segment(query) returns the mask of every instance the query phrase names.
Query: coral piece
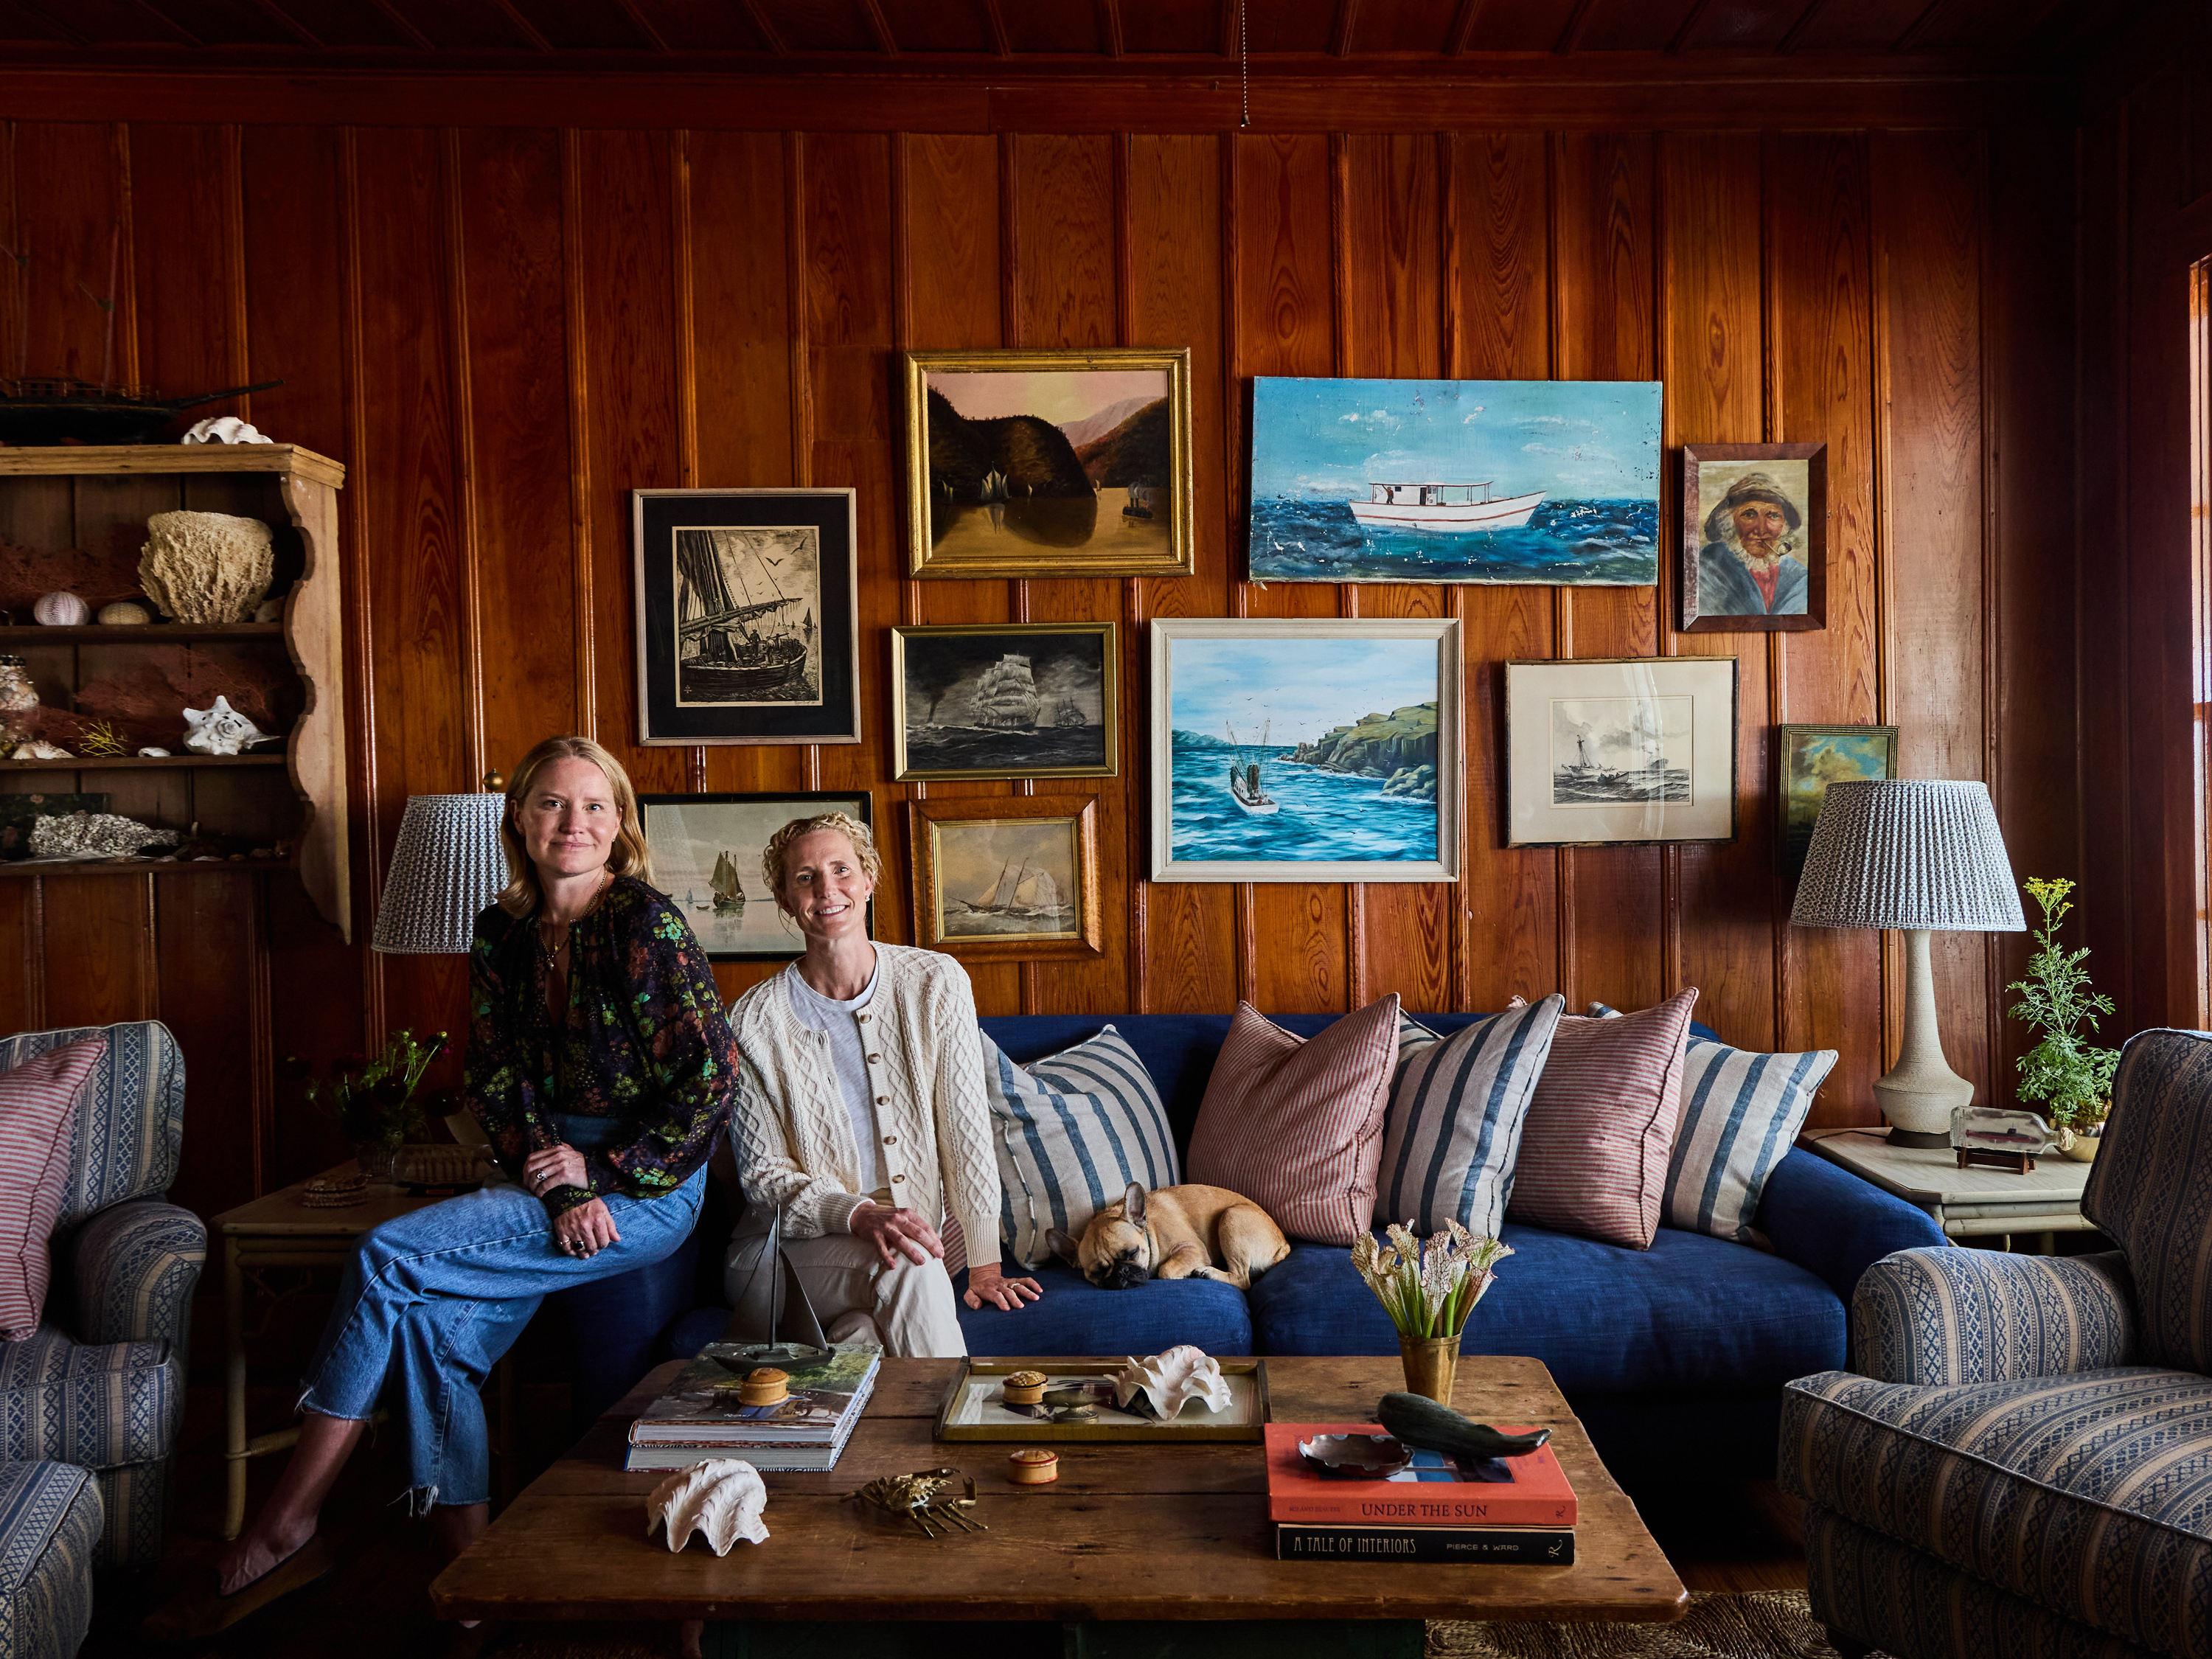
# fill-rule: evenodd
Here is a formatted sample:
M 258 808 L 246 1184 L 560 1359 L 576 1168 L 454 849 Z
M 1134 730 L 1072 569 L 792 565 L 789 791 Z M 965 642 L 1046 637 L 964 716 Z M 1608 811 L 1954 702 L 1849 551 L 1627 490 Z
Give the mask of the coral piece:
M 90 618 L 90 608 L 84 600 L 71 592 L 57 590 L 42 594 L 33 604 L 33 611 L 34 622 L 46 626 L 76 626 L 85 624 Z
M 1140 1407 L 1164 1420 L 1173 1420 L 1190 1401 L 1199 1401 L 1211 1412 L 1227 1408 L 1231 1403 L 1232 1395 L 1217 1362 L 1194 1346 L 1185 1343 L 1145 1358 L 1132 1357 L 1115 1377 L 1115 1404 L 1127 1410 L 1140 1394 L 1144 1398 Z
M 140 551 L 128 520 L 120 525 L 127 539 L 103 549 L 33 549 L 0 541 L 0 606 L 11 611 L 27 612 L 42 594 L 65 588 L 94 606 L 136 596 L 139 587 L 135 571 Z
M 153 514 L 146 522 L 149 534 L 138 568 L 139 581 L 157 608 L 175 620 L 195 623 L 234 623 L 250 619 L 274 578 L 274 562 L 270 529 L 260 520 L 233 515 L 179 510 Z
M 152 613 L 144 606 L 134 601 L 124 600 L 106 605 L 99 610 L 95 620 L 103 626 L 127 626 L 149 624 L 152 621 Z
M 695 1529 L 705 1538 L 718 1557 L 725 1555 L 739 1538 L 757 1545 L 770 1536 L 763 1518 L 767 1497 L 763 1480 L 750 1464 L 737 1459 L 713 1459 L 672 1474 L 656 1486 L 647 1500 L 647 1538 L 657 1525 L 664 1527 L 670 1552 L 680 1552 Z
M 274 442 L 253 426 L 234 416 L 224 416 L 201 420 L 190 428 L 179 441 L 185 444 L 222 443 L 234 444 L 267 444 Z
M 185 709 L 182 715 L 189 730 L 184 745 L 190 751 L 215 756 L 239 754 L 247 744 L 267 736 L 242 714 L 233 709 L 224 697 L 218 696 L 210 708 L 205 710 Z
M 20 761 L 31 760 L 63 760 L 75 758 L 69 750 L 41 739 L 33 739 L 18 744 L 11 752 L 10 758 Z
M 277 726 L 280 699 L 290 684 L 289 667 L 265 651 L 249 657 L 200 649 L 191 646 L 149 644 L 115 672 L 87 681 L 76 690 L 75 708 L 88 714 L 112 719 L 140 731 L 143 740 L 179 747 L 186 730 L 180 711 L 185 707 L 206 708 L 219 696 L 265 731 Z
M 63 816 L 40 816 L 33 821 L 30 841 L 31 856 L 35 859 L 78 859 L 127 857 L 151 847 L 173 847 L 183 838 L 177 830 L 155 829 L 116 814 L 78 812 Z
M 88 757 L 108 757 L 126 756 L 130 751 L 130 745 L 124 735 L 109 721 L 94 720 L 86 728 L 79 742 L 79 755 Z

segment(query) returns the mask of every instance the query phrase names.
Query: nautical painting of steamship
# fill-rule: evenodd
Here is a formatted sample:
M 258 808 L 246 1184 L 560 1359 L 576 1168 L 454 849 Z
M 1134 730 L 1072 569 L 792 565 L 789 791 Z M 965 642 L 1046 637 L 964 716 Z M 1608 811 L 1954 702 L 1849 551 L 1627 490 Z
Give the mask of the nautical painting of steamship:
M 678 528 L 673 532 L 677 605 L 678 707 L 821 703 L 821 646 L 817 620 L 822 613 L 818 529 L 811 526 Z
M 1606 806 L 1628 803 L 1686 803 L 1692 800 L 1691 744 L 1695 698 L 1681 696 L 1641 698 L 1562 698 L 1551 702 L 1553 806 L 1560 807 Z

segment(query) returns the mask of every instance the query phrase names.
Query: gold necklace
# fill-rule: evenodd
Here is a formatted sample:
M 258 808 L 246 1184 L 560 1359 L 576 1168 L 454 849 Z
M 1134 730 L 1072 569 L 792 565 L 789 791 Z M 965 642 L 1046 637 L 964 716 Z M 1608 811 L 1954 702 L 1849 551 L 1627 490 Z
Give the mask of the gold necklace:
M 611 872 L 603 875 L 601 883 L 583 910 L 567 922 L 541 915 L 536 924 L 537 939 L 543 964 L 549 970 L 554 969 L 560 952 L 568 946 L 569 930 L 593 913 L 612 879 Z M 549 943 L 546 931 L 549 927 L 559 930 L 558 941 Z

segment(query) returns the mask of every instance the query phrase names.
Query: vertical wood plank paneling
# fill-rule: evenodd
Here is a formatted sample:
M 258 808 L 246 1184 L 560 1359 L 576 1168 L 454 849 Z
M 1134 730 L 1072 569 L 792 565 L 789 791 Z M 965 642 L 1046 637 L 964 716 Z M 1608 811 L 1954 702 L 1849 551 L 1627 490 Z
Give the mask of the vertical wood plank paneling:
M 126 235 L 135 273 L 135 327 L 140 376 L 170 396 L 189 396 L 243 382 L 246 343 L 235 327 L 234 301 L 243 291 L 239 131 L 221 125 L 155 125 L 131 129 L 131 222 Z M 230 400 L 196 408 L 192 417 L 243 412 Z M 88 285 L 95 294 L 107 294 L 105 266 Z M 182 270 L 203 273 L 199 282 L 176 281 Z M 88 347 L 97 379 L 99 346 Z
M 1335 358 L 1330 143 L 1320 135 L 1241 137 L 1237 142 L 1237 344 L 1239 375 L 1328 375 Z M 1254 940 L 1252 986 L 1241 993 L 1268 1012 L 1344 1011 L 1349 998 L 1345 887 L 1310 884 L 1255 884 L 1249 894 Z M 1338 595 L 1328 585 L 1276 584 L 1262 590 L 1246 585 L 1241 613 L 1256 617 L 1330 617 L 1338 614 Z
M 1563 379 L 1649 380 L 1657 374 L 1654 306 L 1656 266 L 1653 142 L 1648 134 L 1568 134 L 1557 139 L 1557 372 Z M 1596 998 L 1627 1010 L 1657 1001 L 1664 988 L 1661 854 L 1650 847 L 1612 847 L 1577 850 L 1565 861 L 1575 916 L 1574 959 L 1561 967 L 1571 1008 Z M 1655 655 L 1659 646 L 1656 589 L 1583 587 L 1567 592 L 1572 655 L 1577 659 Z M 1629 464 L 1656 469 L 1657 457 Z
M 1211 138 L 1138 137 L 1129 145 L 1127 239 L 1133 265 L 1131 339 L 1137 343 L 1183 342 L 1191 347 L 1197 548 L 1195 573 L 1190 579 L 1148 580 L 1139 584 L 1144 609 L 1131 620 L 1123 654 L 1125 717 L 1121 778 L 1103 786 L 1119 790 L 1133 815 L 1150 816 L 1147 780 L 1150 651 L 1145 628 L 1152 617 L 1228 615 L 1231 568 L 1242 542 L 1234 524 L 1243 500 L 1228 484 L 1235 466 L 1228 449 L 1222 295 L 1224 287 L 1220 142 Z M 1235 890 L 1221 883 L 1144 884 L 1144 1012 L 1194 1012 L 1231 1010 L 1238 996 Z M 1149 823 L 1133 843 L 1150 856 Z
M 251 986 L 251 964 L 259 948 L 263 920 L 253 889 L 262 878 L 246 873 L 135 880 L 115 878 L 87 884 L 126 890 L 150 885 L 155 890 L 161 1016 L 178 1034 L 185 1050 L 186 1085 L 185 1133 L 176 1187 L 210 1212 L 234 1206 L 258 1195 L 256 1177 L 266 1157 L 248 1111 L 264 1060 L 250 1030 L 267 988 Z
M 1790 722 L 1872 723 L 1878 711 L 1881 624 L 1875 540 L 1872 312 L 1866 142 L 1861 136 L 1821 135 L 1770 138 L 1765 161 L 1771 331 L 1779 398 L 1774 424 L 1777 441 L 1824 440 L 1828 447 L 1828 629 L 1783 637 L 1783 718 Z M 1871 1100 L 1870 1084 L 1883 1072 L 1881 943 L 1873 932 L 1789 928 L 1783 917 L 1786 1047 L 1835 1047 L 1842 1054 L 1812 1110 L 1814 1125 L 1863 1121 Z M 1978 654 L 1978 620 L 1966 635 L 1968 655 Z
M 1671 468 L 1680 444 L 1757 441 L 1763 427 L 1760 157 L 1756 136 L 1670 135 L 1662 140 L 1661 167 L 1665 257 L 1667 438 Z M 1682 982 L 1699 988 L 1697 1017 L 1739 1045 L 1770 1048 L 1775 1042 L 1772 929 L 1777 897 L 1771 817 L 1773 738 L 1768 722 L 1768 654 L 1761 635 L 1673 635 L 1669 649 L 1680 655 L 1735 656 L 1739 672 L 1737 837 L 1733 844 L 1680 848 Z M 1678 615 L 1678 480 L 1670 480 L 1671 512 L 1662 538 L 1660 600 L 1668 629 Z
M 99 125 L 19 124 L 15 126 L 15 170 L 17 225 L 15 248 L 28 256 L 27 343 L 0 358 L 12 374 L 19 354 L 31 376 L 69 375 L 97 380 L 101 367 L 106 318 L 94 297 L 108 293 L 112 229 L 120 222 L 130 234 L 127 155 L 114 128 Z M 126 346 L 132 321 L 128 304 L 117 326 L 118 369 L 132 369 Z M 125 247 L 125 270 L 130 270 L 131 249 Z
M 39 882 L 34 879 L 0 880 L 0 1029 L 10 1032 L 35 1028 L 41 1023 L 39 1009 L 44 983 L 43 943 L 38 912 Z
M 156 989 L 150 976 L 154 929 L 147 888 L 154 878 L 56 876 L 39 878 L 44 902 L 44 960 L 36 967 L 46 984 L 44 1018 L 49 1027 L 65 1028 L 155 1017 L 157 1009 Z

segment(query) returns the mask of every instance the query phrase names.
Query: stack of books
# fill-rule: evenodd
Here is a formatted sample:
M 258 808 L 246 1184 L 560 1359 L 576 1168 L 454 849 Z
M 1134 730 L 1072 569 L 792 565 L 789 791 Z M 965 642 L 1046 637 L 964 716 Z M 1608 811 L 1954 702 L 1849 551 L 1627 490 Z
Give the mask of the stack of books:
M 1461 1462 L 1443 1454 L 1415 1449 L 1407 1467 L 1384 1479 L 1324 1475 L 1302 1459 L 1298 1443 L 1316 1435 L 1382 1435 L 1376 1425 L 1269 1425 L 1265 1428 L 1270 1512 L 1279 1559 L 1566 1565 L 1573 1563 L 1577 1500 L 1551 1447 L 1514 1458 Z M 1527 1429 L 1501 1428 L 1510 1435 Z
M 678 1373 L 669 1389 L 651 1403 L 631 1426 L 626 1471 L 681 1468 L 710 1458 L 739 1458 L 762 1471 L 824 1471 L 832 1468 L 863 1413 L 880 1367 L 881 1350 L 873 1344 L 841 1344 L 827 1351 L 710 1343 Z M 745 1376 L 765 1366 L 787 1373 L 785 1398 L 772 1404 L 745 1405 L 740 1396 Z

